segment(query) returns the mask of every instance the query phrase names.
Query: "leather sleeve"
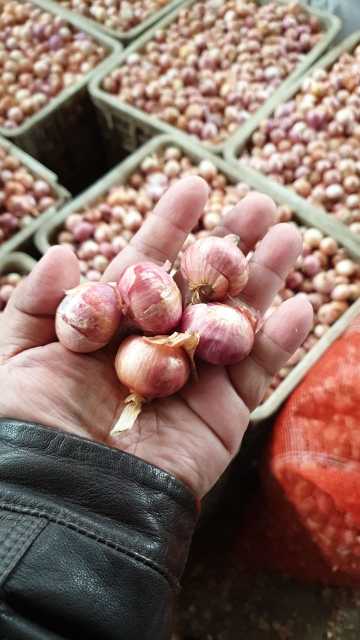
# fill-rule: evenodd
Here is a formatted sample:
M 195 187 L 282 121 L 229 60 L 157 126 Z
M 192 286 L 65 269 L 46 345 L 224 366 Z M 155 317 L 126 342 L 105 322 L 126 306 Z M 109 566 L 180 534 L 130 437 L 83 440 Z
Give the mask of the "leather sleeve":
M 168 640 L 171 632 L 173 607 L 197 516 L 196 501 L 183 484 L 165 472 L 133 456 L 99 444 L 38 425 L 4 419 L 0 423 L 0 640 L 92 640 Z

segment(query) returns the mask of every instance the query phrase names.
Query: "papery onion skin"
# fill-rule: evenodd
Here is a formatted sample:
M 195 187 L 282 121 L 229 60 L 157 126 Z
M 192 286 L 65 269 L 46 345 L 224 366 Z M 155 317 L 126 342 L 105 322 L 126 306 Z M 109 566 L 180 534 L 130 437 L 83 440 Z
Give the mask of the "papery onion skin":
M 254 330 L 248 315 L 230 306 L 218 303 L 189 305 L 182 314 L 181 331 L 188 331 L 200 333 L 200 341 L 195 354 L 203 360 L 216 365 L 229 365 L 236 364 L 244 359 L 251 351 L 254 341 Z
M 145 337 L 139 336 L 128 336 L 121 344 L 116 355 L 115 364 L 116 372 L 121 383 L 131 391 L 148 400 L 170 396 L 180 390 L 188 380 L 190 373 L 190 361 L 183 347 L 176 348 L 152 343 L 147 341 Z
M 56 315 L 56 334 L 61 344 L 71 351 L 78 353 L 89 353 L 100 349 L 108 344 L 121 324 L 122 318 L 118 294 L 115 286 L 105 283 L 85 283 L 68 293 L 58 307 Z
M 149 262 L 143 262 L 127 267 L 118 284 L 118 289 L 123 305 L 124 312 L 129 319 L 134 321 L 135 325 L 147 333 L 152 335 L 169 333 L 177 327 L 181 318 L 182 310 L 182 301 L 181 294 L 174 280 L 164 268 Z
M 243 290 L 247 283 L 249 274 L 247 259 L 234 241 L 234 236 L 228 236 L 223 238 L 210 237 L 199 239 L 185 250 L 181 259 L 181 273 L 188 283 L 190 289 L 195 295 L 194 302 L 221 301 L 228 296 L 236 296 Z

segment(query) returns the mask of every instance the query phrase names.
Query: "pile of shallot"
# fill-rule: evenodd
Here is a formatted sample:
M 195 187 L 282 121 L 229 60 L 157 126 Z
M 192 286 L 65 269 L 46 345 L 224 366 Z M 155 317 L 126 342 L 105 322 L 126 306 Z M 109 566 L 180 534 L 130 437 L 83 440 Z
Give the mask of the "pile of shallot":
M 265 319 L 272 314 L 281 303 L 301 292 L 306 295 L 314 310 L 314 322 L 312 330 L 303 344 L 293 355 L 286 364 L 272 379 L 271 384 L 265 395 L 265 401 L 283 381 L 293 369 L 328 331 L 333 324 L 345 313 L 356 300 L 360 299 L 360 265 L 354 260 L 349 255 L 334 238 L 328 236 L 318 229 L 297 224 L 303 240 L 303 251 L 294 268 L 289 274 L 283 287 L 275 297 L 271 306 L 265 314 Z M 284 205 L 279 209 L 282 221 L 294 221 L 294 215 L 288 207 Z
M 0 9 L 0 126 L 9 129 L 14 129 L 26 122 L 29 118 L 49 104 L 58 94 L 78 81 L 92 70 L 103 60 L 107 53 L 105 48 L 89 35 L 75 28 L 60 16 L 46 11 L 31 2 L 21 2 L 16 0 L 9 2 L 1 2 Z
M 245 305 L 238 297 L 248 282 L 248 262 L 238 245 L 238 237 L 230 235 L 224 238 L 210 237 L 198 240 L 183 252 L 180 265 L 181 291 L 174 279 L 175 272 L 168 273 L 171 265 L 158 266 L 147 262 L 134 264 L 125 269 L 118 282 L 87 282 L 68 292 L 58 308 L 56 316 L 56 330 L 59 341 L 66 348 L 77 353 L 90 353 L 102 348 L 115 338 L 122 339 L 115 358 L 115 369 L 120 382 L 129 390 L 122 415 L 112 430 L 112 435 L 131 428 L 141 411 L 143 403 L 174 394 L 186 384 L 192 371 L 196 376 L 196 358 L 215 365 L 229 365 L 238 363 L 250 353 L 258 325 L 257 313 Z
M 81 273 L 87 280 L 98 281 L 110 262 L 129 242 L 166 190 L 179 179 L 191 175 L 198 175 L 208 182 L 210 194 L 198 226 L 187 238 L 187 246 L 198 238 L 208 236 L 221 222 L 222 216 L 234 206 L 248 193 L 249 188 L 245 183 L 232 184 L 210 159 L 204 159 L 197 162 L 188 157 L 180 148 L 169 145 L 146 156 L 132 174 L 128 176 L 125 184 L 115 181 L 109 190 L 96 199 L 90 200 L 85 207 L 69 215 L 54 240 L 58 243 L 70 246 L 79 259 Z
M 32 174 L 29 170 L 18 158 L 5 148 L 0 146 L 0 245 L 29 224 L 37 217 L 56 203 L 56 195 L 47 181 Z
M 207 143 L 217 144 L 222 142 L 250 117 L 263 104 L 298 65 L 305 55 L 318 43 L 322 36 L 320 22 L 298 2 L 281 3 L 276 2 L 258 3 L 251 0 L 200 0 L 180 10 L 175 20 L 155 32 L 153 38 L 147 42 L 142 50 L 129 53 L 124 63 L 109 74 L 102 82 L 104 91 L 117 96 L 120 100 L 164 121 Z
M 156 12 L 164 8 L 171 0 L 96 0 L 92 1 L 86 0 L 57 0 L 67 8 L 96 21 L 108 29 L 120 32 L 126 32 L 135 28 Z
M 352 53 L 344 52 L 329 69 L 317 69 L 303 81 L 301 90 L 289 101 L 277 107 L 273 115 L 262 122 L 239 159 L 241 163 L 245 163 L 281 184 L 288 186 L 315 205 L 321 207 L 348 226 L 353 233 L 360 234 L 360 46 L 356 46 Z

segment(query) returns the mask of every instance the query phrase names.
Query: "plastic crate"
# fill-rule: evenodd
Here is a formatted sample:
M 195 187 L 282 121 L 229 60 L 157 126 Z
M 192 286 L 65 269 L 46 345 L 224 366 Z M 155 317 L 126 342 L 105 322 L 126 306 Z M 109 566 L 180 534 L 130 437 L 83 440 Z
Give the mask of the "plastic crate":
M 35 243 L 40 252 L 44 253 L 53 243 L 56 234 L 70 214 L 77 212 L 103 195 L 115 184 L 125 184 L 129 176 L 134 173 L 145 157 L 167 146 L 178 146 L 188 156 L 197 162 L 205 158 L 211 160 L 224 175 L 228 178 L 229 182 L 236 183 L 240 181 L 248 183 L 253 189 L 268 193 L 259 181 L 240 169 L 236 170 L 219 158 L 215 157 L 188 141 L 184 142 L 169 136 L 158 136 L 144 146 L 125 161 L 116 167 L 96 184 L 66 206 L 51 219 L 47 220 L 38 231 L 35 238 Z M 252 422 L 258 422 L 270 418 L 277 410 L 315 362 L 360 312 L 360 300 L 355 302 L 329 330 L 326 334 L 293 370 L 283 382 L 263 404 L 252 413 Z M 347 237 L 343 243 L 341 232 L 337 229 L 337 234 L 332 234 L 330 229 L 324 226 L 322 216 L 309 219 L 306 206 L 294 207 L 297 219 L 306 225 L 317 226 L 330 235 L 332 235 L 346 248 L 353 259 L 360 261 L 360 248 L 347 243 Z M 287 200 L 276 195 L 275 199 L 278 204 L 288 204 Z
M 57 176 L 27 154 L 16 147 L 7 140 L 0 138 L 0 147 L 4 148 L 20 160 L 23 165 L 36 177 L 45 180 L 51 187 L 57 199 L 56 204 L 46 211 L 41 214 L 31 223 L 19 231 L 6 241 L 0 245 L 0 258 L 1 258 L 20 246 L 33 235 L 42 223 L 53 215 L 58 209 L 62 207 L 65 202 L 71 198 L 70 194 L 66 189 L 59 185 Z
M 21 125 L 11 130 L 0 126 L 0 135 L 8 139 L 57 173 L 65 185 L 72 191 L 76 193 L 93 179 L 99 176 L 101 170 L 99 147 L 101 139 L 93 106 L 88 94 L 87 85 L 96 70 L 94 70 L 83 76 L 80 80 L 64 90 L 37 113 L 30 117 Z M 106 64 L 117 58 L 122 49 L 120 44 L 100 32 L 92 25 L 53 2 L 46 0 L 31 0 L 32 3 L 45 11 L 62 17 L 77 29 L 85 32 L 107 49 L 109 56 L 97 66 L 97 71 L 105 68 Z
M 294 82 L 291 87 L 283 88 L 278 96 L 273 96 L 261 111 L 238 132 L 233 139 L 228 142 L 225 148 L 225 158 L 233 167 L 240 167 L 245 170 L 239 159 L 242 151 L 249 143 L 253 134 L 263 120 L 271 116 L 279 105 L 291 99 L 301 89 L 303 78 Z M 332 214 L 328 214 L 325 209 L 311 204 L 288 187 L 276 183 L 266 176 L 262 175 L 250 167 L 246 167 L 246 171 L 258 176 L 264 189 L 270 189 L 273 193 L 286 200 L 294 206 L 304 206 L 308 208 L 309 215 L 317 218 L 320 214 L 331 220 L 331 224 L 335 234 L 339 234 L 354 246 L 360 245 L 360 238 L 351 232 L 347 226 L 336 219 Z M 309 73 L 319 69 L 325 69 L 333 65 L 340 55 L 345 52 L 351 52 L 360 42 L 360 30 L 352 35 L 322 58 L 312 67 Z
M 119 160 L 122 150 L 132 152 L 152 137 L 156 133 L 166 133 L 183 137 L 190 139 L 188 135 L 158 118 L 147 114 L 140 110 L 120 101 L 102 89 L 102 81 L 111 71 L 120 66 L 130 53 L 140 50 L 150 41 L 157 30 L 165 27 L 176 19 L 180 10 L 193 4 L 196 0 L 186 0 L 184 3 L 138 39 L 119 56 L 115 62 L 113 59 L 95 74 L 90 85 L 90 92 L 92 99 L 98 110 L 100 122 L 106 139 L 107 145 L 110 149 L 113 157 Z M 323 37 L 310 53 L 308 53 L 284 83 L 274 93 L 272 97 L 280 95 L 283 88 L 291 86 L 295 80 L 305 72 L 330 45 L 340 28 L 340 22 L 338 18 L 328 13 L 312 9 L 306 8 L 309 13 L 315 15 L 320 19 L 324 32 Z M 220 144 L 197 142 L 206 148 L 217 154 L 223 154 L 225 147 L 226 141 Z M 263 111 L 262 106 L 257 113 Z
M 15 252 L 1 258 L 0 259 L 0 277 L 9 273 L 13 272 L 18 274 L 22 276 L 27 276 L 31 271 L 37 262 L 32 258 L 26 254 L 21 252 Z M 0 309 L 0 317 L 2 312 Z
M 20 252 L 14 252 L 0 258 L 0 275 L 4 275 L 11 272 L 15 272 L 25 276 L 29 274 L 35 265 L 36 261 L 28 255 L 24 253 Z
M 168 13 L 176 8 L 184 0 L 169 0 L 168 4 L 160 10 L 151 14 L 140 24 L 126 32 L 122 32 L 109 28 L 108 28 L 95 20 L 76 13 L 74 9 L 68 8 L 66 9 L 77 14 L 75 15 L 81 15 L 82 20 L 91 26 L 95 27 L 107 35 L 121 42 L 125 46 L 140 36 L 143 32 L 151 27 L 160 20 Z M 56 0 L 54 0 L 55 4 L 59 4 Z

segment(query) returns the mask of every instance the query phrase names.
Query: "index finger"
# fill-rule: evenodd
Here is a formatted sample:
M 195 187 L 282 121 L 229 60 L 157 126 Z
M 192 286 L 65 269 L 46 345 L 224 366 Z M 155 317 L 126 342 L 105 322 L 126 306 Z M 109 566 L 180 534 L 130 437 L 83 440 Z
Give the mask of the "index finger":
M 136 233 L 129 244 L 110 264 L 103 275 L 103 281 L 117 281 L 126 267 L 137 262 L 150 261 L 161 264 L 167 261 L 173 262 L 182 246 L 189 232 L 196 226 L 203 211 L 210 190 L 205 180 L 196 176 L 190 176 L 180 180 L 170 188 L 162 197 L 151 214 L 146 219 L 140 230 Z

